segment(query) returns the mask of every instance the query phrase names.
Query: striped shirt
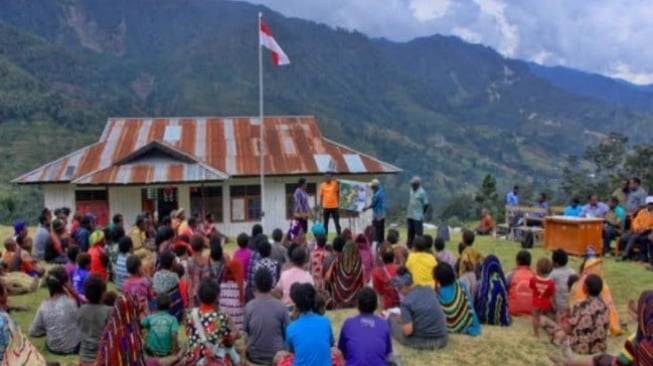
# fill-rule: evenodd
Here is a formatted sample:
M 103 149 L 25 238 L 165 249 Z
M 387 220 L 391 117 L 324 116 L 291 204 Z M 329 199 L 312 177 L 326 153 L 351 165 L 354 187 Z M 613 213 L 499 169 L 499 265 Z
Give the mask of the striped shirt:
M 116 263 L 114 270 L 114 280 L 115 286 L 117 290 L 122 291 L 123 284 L 125 280 L 129 277 L 126 267 L 126 263 L 128 254 L 124 254 L 120 253 L 117 258 Z
M 234 322 L 239 331 L 244 331 L 244 307 L 241 302 L 239 289 L 237 283 L 233 281 L 220 283 L 219 309 L 229 316 Z

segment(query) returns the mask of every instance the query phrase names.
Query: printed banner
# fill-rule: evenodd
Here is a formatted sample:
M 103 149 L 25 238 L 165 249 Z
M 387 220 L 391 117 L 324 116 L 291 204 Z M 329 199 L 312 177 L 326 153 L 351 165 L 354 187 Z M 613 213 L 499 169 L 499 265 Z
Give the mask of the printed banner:
M 363 210 L 366 205 L 369 188 L 367 183 L 343 180 L 339 180 L 339 204 L 340 209 L 359 212 Z

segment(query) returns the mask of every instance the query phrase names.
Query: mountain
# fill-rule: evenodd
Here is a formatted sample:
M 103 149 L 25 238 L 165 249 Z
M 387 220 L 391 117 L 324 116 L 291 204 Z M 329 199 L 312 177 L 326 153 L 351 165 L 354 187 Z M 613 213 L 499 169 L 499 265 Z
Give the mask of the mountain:
M 253 115 L 258 113 L 257 15 L 259 10 L 292 61 L 290 67 L 274 68 L 265 60 L 265 104 L 267 114 L 309 114 L 316 115 L 326 136 L 402 167 L 406 173 L 386 179 L 390 201 L 404 204 L 403 188 L 410 175 L 421 174 L 435 204 L 446 201 L 453 192 L 474 190 L 486 173 L 497 175 L 502 190 L 515 182 L 551 188 L 559 175 L 560 163 L 566 154 L 577 154 L 609 131 L 627 131 L 634 141 L 643 139 L 645 129 L 653 123 L 653 116 L 564 89 L 534 73 L 526 63 L 505 58 L 490 48 L 469 44 L 452 37 L 434 36 L 403 43 L 372 39 L 362 34 L 283 16 L 263 7 L 238 2 L 215 0 L 116 0 L 109 2 L 86 0 L 4 0 L 0 12 L 0 139 L 0 168 L 4 181 L 97 138 L 107 116 Z
M 653 113 L 653 85 L 635 85 L 622 80 L 614 79 L 604 76 L 558 66 L 552 67 L 548 67 L 533 63 L 528 63 L 528 66 L 532 73 L 548 81 L 554 85 L 570 92 L 589 97 L 617 105 L 626 107 L 644 112 Z

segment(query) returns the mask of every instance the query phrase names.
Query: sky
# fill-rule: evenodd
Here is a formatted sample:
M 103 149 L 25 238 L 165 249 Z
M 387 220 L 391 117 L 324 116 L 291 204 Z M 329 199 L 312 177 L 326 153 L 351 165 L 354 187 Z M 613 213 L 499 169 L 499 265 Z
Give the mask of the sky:
M 311 20 L 337 27 L 359 31 L 371 37 L 383 37 L 397 41 L 405 41 L 418 37 L 436 34 L 456 35 L 469 42 L 488 45 L 508 57 L 533 61 L 546 65 L 560 65 L 623 79 L 640 84 L 653 84 L 653 0 L 246 0 L 252 3 L 265 5 L 285 15 Z

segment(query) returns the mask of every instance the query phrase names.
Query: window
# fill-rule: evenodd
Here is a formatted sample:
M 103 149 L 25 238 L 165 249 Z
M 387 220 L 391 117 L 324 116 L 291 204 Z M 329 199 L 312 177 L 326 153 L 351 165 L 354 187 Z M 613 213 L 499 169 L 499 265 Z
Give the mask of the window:
M 108 197 L 107 190 L 76 190 L 75 193 L 75 201 L 108 201 Z
M 201 213 L 203 216 L 211 212 L 215 217 L 215 221 L 219 223 L 223 223 L 223 196 L 222 187 L 218 186 L 213 186 L 209 187 L 190 187 L 190 197 L 191 213 Z
M 247 186 L 234 186 L 230 187 L 231 205 L 231 222 L 258 221 L 261 217 L 261 193 L 260 186 L 256 185 L 249 185 Z
M 285 184 L 286 204 L 286 218 L 289 220 L 293 218 L 294 214 L 294 193 L 297 187 L 296 183 L 291 184 Z M 307 183 L 307 193 L 309 196 L 309 204 L 312 208 L 317 204 L 317 185 L 314 183 Z

